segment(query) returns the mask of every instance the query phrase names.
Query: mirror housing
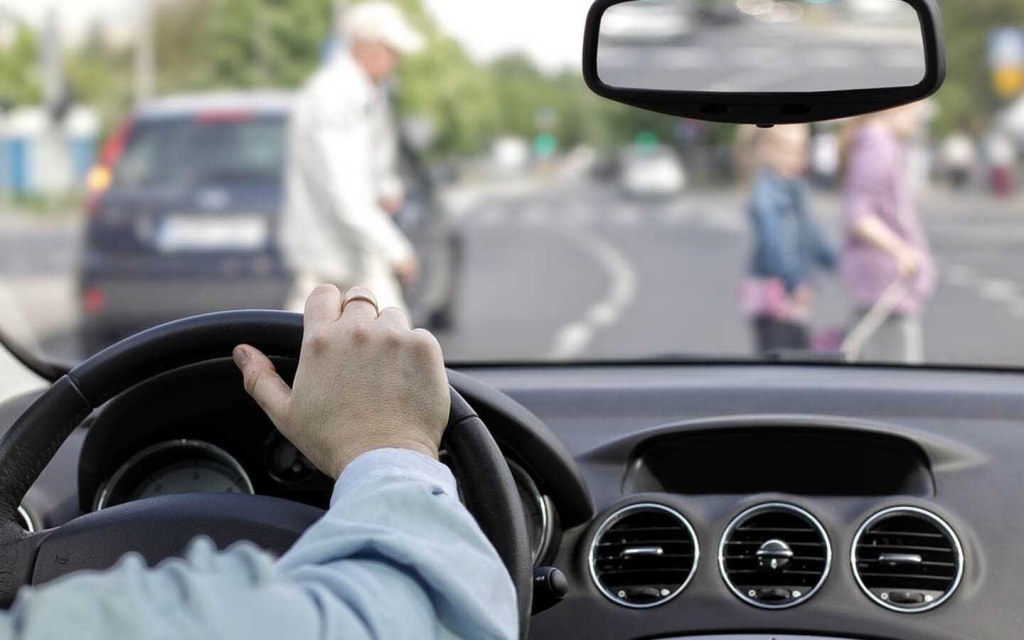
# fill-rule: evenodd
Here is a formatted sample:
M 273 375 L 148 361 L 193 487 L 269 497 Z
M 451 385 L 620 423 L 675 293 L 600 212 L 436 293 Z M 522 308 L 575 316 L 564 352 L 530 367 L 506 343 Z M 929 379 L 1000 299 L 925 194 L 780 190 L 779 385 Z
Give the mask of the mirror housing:
M 609 8 L 636 0 L 596 0 L 589 11 L 584 38 L 583 74 L 588 87 L 597 94 L 608 99 L 647 110 L 696 120 L 765 126 L 812 122 L 845 118 L 881 111 L 924 99 L 936 92 L 944 83 L 946 70 L 945 47 L 941 15 L 936 0 L 899 0 L 915 9 L 920 24 L 925 61 L 924 78 L 914 86 L 865 88 L 844 90 L 789 92 L 709 92 L 616 87 L 603 82 L 599 74 L 598 56 L 601 39 L 602 19 Z

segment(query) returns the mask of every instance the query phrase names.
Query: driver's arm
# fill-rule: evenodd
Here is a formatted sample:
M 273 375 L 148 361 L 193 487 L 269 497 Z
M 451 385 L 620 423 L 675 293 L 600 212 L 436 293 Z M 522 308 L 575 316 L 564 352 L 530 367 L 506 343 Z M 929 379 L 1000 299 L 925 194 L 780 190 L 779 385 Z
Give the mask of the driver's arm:
M 171 560 L 149 570 L 139 557 L 127 556 L 110 572 L 77 574 L 40 588 L 22 591 L 11 611 L 0 615 L 0 638 L 102 640 L 165 638 L 287 640 L 334 638 L 348 640 L 417 638 L 516 639 L 518 632 L 515 594 L 507 571 L 474 520 L 459 502 L 452 474 L 436 458 L 449 407 L 447 384 L 438 343 L 426 332 L 410 330 L 406 316 L 390 308 L 378 316 L 373 304 L 351 296 L 370 295 L 364 290 L 352 290 L 345 305 L 336 287 L 320 287 L 309 297 L 301 358 L 293 389 L 287 386 L 264 355 L 245 345 L 234 351 L 245 378 L 245 386 L 278 427 L 319 468 L 337 479 L 330 510 L 278 561 L 245 543 L 220 553 L 203 540 L 193 543 L 185 559 Z

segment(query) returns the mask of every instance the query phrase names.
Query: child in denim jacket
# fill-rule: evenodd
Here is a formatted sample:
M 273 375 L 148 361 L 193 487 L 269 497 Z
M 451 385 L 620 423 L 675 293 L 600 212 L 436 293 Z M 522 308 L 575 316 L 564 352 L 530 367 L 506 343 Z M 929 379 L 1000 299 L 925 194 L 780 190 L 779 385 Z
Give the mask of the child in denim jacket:
M 754 140 L 757 169 L 753 181 L 748 211 L 753 231 L 753 251 L 743 289 L 743 310 L 751 319 L 758 351 L 764 353 L 779 350 L 807 350 L 811 344 L 807 327 L 812 299 L 811 276 L 815 267 L 834 270 L 837 255 L 808 211 L 806 189 L 803 180 L 808 161 L 809 126 L 793 125 L 758 131 Z

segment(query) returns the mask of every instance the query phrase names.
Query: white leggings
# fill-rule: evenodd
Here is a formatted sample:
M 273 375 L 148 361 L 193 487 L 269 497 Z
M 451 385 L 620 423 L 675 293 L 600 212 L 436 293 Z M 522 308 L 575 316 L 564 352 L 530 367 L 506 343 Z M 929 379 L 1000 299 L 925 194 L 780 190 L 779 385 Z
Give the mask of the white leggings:
M 389 270 L 379 268 L 368 269 L 368 273 L 358 281 L 348 282 L 340 282 L 311 273 L 300 274 L 296 277 L 288 298 L 287 310 L 302 313 L 304 309 L 306 299 L 315 287 L 320 284 L 336 284 L 343 293 L 352 286 L 364 286 L 371 290 L 376 297 L 380 309 L 391 307 L 400 309 L 408 314 L 408 309 L 403 296 L 401 287 L 397 279 Z
M 910 365 L 919 365 L 924 363 L 923 331 L 921 321 L 916 318 L 894 316 L 888 319 L 871 337 L 866 343 L 857 361 L 868 363 L 898 363 Z M 858 321 L 863 318 L 863 312 L 857 316 Z

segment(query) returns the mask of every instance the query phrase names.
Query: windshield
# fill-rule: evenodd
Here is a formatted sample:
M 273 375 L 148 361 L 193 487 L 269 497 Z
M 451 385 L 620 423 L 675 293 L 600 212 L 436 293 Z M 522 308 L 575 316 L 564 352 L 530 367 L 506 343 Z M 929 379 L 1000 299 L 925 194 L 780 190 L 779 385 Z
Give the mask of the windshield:
M 189 187 L 222 180 L 250 178 L 256 180 L 279 181 L 284 168 L 284 138 L 285 120 L 283 116 L 253 120 L 242 117 L 237 121 L 204 121 L 201 116 L 196 119 L 178 118 L 142 122 L 132 128 L 123 156 L 116 166 L 113 183 L 114 188 L 154 188 L 162 186 Z
M 1020 170 L 1024 137 L 1024 5 L 1018 0 L 943 0 L 950 69 L 945 87 L 925 104 L 876 117 L 765 130 L 671 118 L 605 101 L 585 88 L 579 66 L 587 1 L 395 0 L 399 21 L 345 26 L 345 15 L 357 1 L 141 0 L 9 0 L 0 11 L 0 329 L 23 347 L 62 360 L 78 360 L 134 332 L 181 317 L 225 309 L 298 309 L 314 283 L 370 284 L 385 304 L 401 306 L 439 337 L 451 363 L 719 360 L 810 360 L 1024 367 L 1024 187 Z M 624 82 L 657 82 L 661 72 L 708 87 L 758 87 L 768 69 L 800 68 L 792 81 L 827 86 L 841 65 L 870 67 L 901 42 L 892 35 L 893 0 L 643 0 L 609 18 L 602 35 L 603 65 Z M 781 35 L 797 23 L 856 43 L 805 52 Z M 893 73 L 920 73 L 920 61 L 893 56 Z

